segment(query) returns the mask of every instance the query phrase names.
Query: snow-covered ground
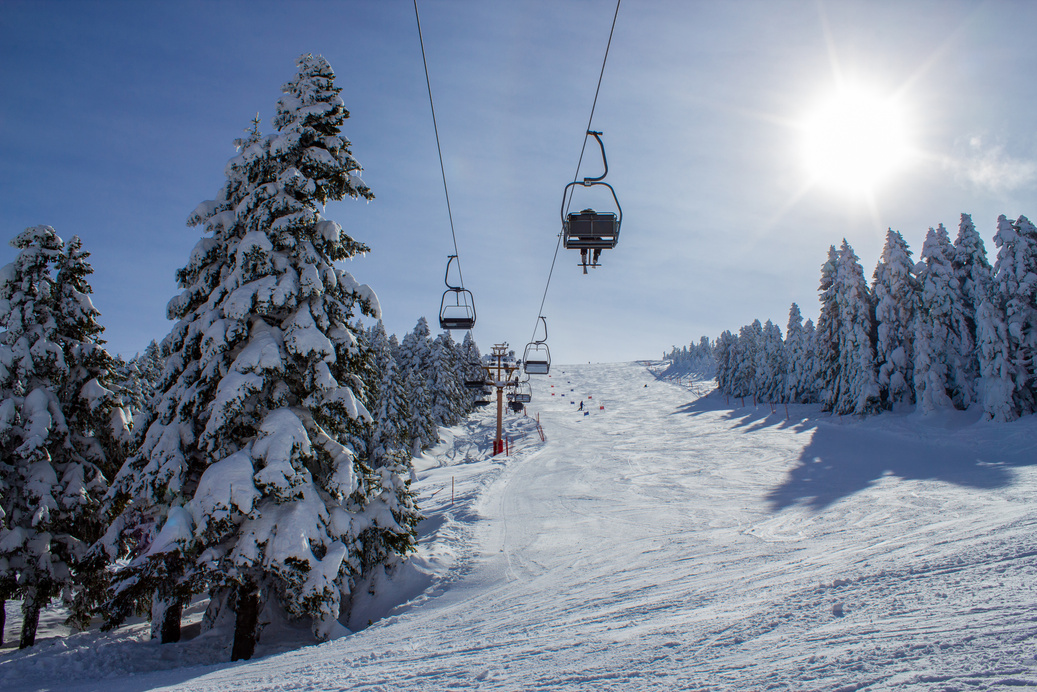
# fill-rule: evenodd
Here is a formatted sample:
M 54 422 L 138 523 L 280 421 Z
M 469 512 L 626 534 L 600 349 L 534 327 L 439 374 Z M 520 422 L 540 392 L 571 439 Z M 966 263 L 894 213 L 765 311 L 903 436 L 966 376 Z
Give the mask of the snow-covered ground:
M 863 420 L 825 416 L 812 406 L 755 407 L 721 397 L 705 382 L 684 378 L 681 385 L 658 379 L 641 363 L 554 367 L 551 377 L 535 378 L 531 413 L 538 411 L 548 440 L 542 444 L 531 419 L 511 415 L 512 456 L 488 459 L 491 408 L 447 433 L 444 443 L 420 463 L 418 487 L 425 519 L 419 555 L 393 579 L 389 597 L 365 600 L 350 622 L 356 633 L 324 644 L 300 647 L 306 630 L 265 632 L 256 659 L 231 665 L 225 632 L 162 646 L 145 640 L 141 624 L 115 632 L 42 637 L 36 648 L 0 654 L 0 690 L 99 689 L 111 692 L 165 688 L 200 690 L 635 690 L 658 689 L 763 690 L 979 690 L 1037 686 L 1037 419 L 1000 425 L 976 422 L 977 414 L 952 412 L 933 417 L 886 415 Z M 18 613 L 9 605 L 6 647 L 17 637 Z

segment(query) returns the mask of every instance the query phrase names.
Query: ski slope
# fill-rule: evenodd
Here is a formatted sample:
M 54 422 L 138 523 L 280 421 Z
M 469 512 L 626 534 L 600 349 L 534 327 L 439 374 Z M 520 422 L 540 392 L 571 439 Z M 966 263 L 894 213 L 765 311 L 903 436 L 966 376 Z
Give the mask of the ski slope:
M 556 366 L 551 377 L 534 378 L 532 412 L 538 412 L 548 441 L 542 443 L 531 419 L 512 415 L 506 424 L 515 444 L 511 457 L 486 458 L 491 408 L 451 434 L 418 475 L 424 513 L 421 547 L 413 565 L 379 586 L 401 606 L 370 598 L 354 613 L 354 634 L 328 643 L 279 652 L 274 633 L 264 633 L 258 660 L 227 665 L 229 642 L 206 634 L 176 646 L 129 640 L 111 655 L 135 658 L 137 663 L 98 665 L 89 658 L 106 636 L 91 633 L 44 641 L 35 651 L 0 656 L 0 689 L 200 690 L 767 690 L 979 690 L 1037 686 L 1037 467 L 1037 420 L 998 425 L 978 422 L 972 413 L 951 412 L 938 416 L 886 415 L 863 420 L 827 416 L 812 406 L 769 407 L 725 400 L 703 381 L 680 385 L 661 380 L 640 363 Z

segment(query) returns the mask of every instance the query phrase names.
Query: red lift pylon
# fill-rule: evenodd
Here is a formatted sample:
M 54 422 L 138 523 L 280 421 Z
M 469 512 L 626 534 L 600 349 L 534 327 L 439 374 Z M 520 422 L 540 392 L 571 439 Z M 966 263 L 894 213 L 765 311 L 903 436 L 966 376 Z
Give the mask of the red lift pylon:
M 504 399 L 504 389 L 508 387 L 515 387 L 519 384 L 517 374 L 521 366 L 513 361 L 508 362 L 508 343 L 494 344 L 492 348 L 491 358 L 496 362 L 490 365 L 483 365 L 487 378 L 486 385 L 495 387 L 497 391 L 497 418 L 496 433 L 493 445 L 493 456 L 506 452 L 506 445 L 502 435 Z

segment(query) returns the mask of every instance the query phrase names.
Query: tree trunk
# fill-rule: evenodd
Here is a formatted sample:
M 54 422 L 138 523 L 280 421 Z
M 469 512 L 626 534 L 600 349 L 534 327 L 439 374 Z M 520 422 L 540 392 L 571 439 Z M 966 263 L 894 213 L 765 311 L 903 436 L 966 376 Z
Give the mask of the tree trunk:
M 183 602 L 178 599 L 167 605 L 161 624 L 161 644 L 180 642 L 181 637 L 181 623 L 183 607 Z
M 2 645 L 4 640 L 4 633 L 6 622 L 6 599 L 0 599 L 0 645 Z
M 257 637 L 257 629 L 260 605 L 260 595 L 256 587 L 250 584 L 243 584 L 238 587 L 239 591 L 236 607 L 236 618 L 231 661 L 244 660 L 250 659 L 254 653 Z
M 19 648 L 24 649 L 34 645 L 39 621 L 40 607 L 39 603 L 35 597 L 29 597 L 22 603 L 23 621 Z
M 179 642 L 181 635 L 181 623 L 183 604 L 179 599 L 167 600 L 155 593 L 152 598 L 151 621 L 151 639 L 159 638 L 162 644 Z

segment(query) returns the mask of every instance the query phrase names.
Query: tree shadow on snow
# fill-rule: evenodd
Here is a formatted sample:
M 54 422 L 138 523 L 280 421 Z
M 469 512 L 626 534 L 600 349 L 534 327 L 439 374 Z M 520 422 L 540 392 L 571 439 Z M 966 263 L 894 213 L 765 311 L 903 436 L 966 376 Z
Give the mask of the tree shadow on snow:
M 706 395 L 695 399 L 679 407 L 674 413 L 696 416 L 708 413 L 725 412 L 722 417 L 726 420 L 735 421 L 734 427 L 739 428 L 744 427 L 748 433 L 767 428 L 789 428 L 802 425 L 809 420 L 809 415 L 803 411 L 811 407 L 799 405 L 789 405 L 787 418 L 785 405 L 780 404 L 774 405 L 773 410 L 770 404 L 762 403 L 754 405 L 750 397 L 744 400 L 740 398 L 731 398 L 714 391 Z
M 797 466 L 792 469 L 783 483 L 768 493 L 767 498 L 774 512 L 796 504 L 803 504 L 817 511 L 864 489 L 884 476 L 891 475 L 907 480 L 937 480 L 965 487 L 987 490 L 1009 486 L 1015 479 L 1013 468 L 1037 464 L 1034 441 L 1035 421 L 1023 420 L 1008 424 L 974 423 L 970 425 L 946 425 L 947 419 L 932 420 L 922 417 L 886 414 L 865 420 L 839 419 L 806 421 L 797 427 L 801 431 L 813 430 L 810 441 L 802 450 Z

